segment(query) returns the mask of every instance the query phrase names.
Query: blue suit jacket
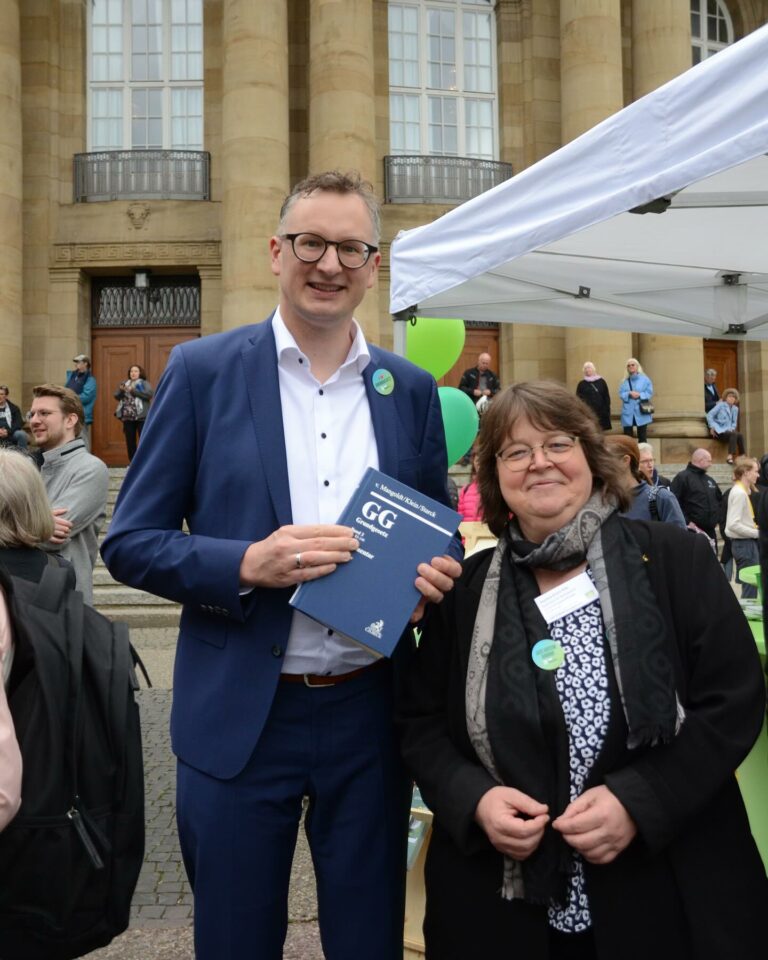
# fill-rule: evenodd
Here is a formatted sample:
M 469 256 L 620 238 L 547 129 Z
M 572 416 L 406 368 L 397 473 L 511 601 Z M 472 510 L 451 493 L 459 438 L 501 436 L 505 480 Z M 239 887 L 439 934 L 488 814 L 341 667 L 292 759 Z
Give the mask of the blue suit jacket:
M 101 554 L 115 579 L 184 604 L 175 667 L 171 730 L 174 753 L 190 765 L 220 778 L 235 777 L 250 757 L 270 709 L 281 668 L 292 615 L 288 600 L 293 590 L 257 588 L 242 598 L 239 592 L 239 566 L 246 548 L 292 520 L 274 337 L 270 321 L 185 343 L 174 348 L 160 383 L 136 455 L 126 476 Z M 430 375 L 400 357 L 370 345 L 371 362 L 363 373 L 382 471 L 447 504 L 444 429 L 435 382 Z M 385 396 L 372 389 L 371 374 L 382 366 L 394 374 L 394 392 Z M 181 532 L 185 520 L 190 534 Z

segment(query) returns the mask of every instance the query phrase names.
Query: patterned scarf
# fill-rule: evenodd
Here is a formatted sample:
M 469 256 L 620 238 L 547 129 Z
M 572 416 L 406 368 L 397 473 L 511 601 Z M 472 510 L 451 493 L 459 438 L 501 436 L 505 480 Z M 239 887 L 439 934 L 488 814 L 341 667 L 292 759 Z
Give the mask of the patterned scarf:
M 485 578 L 474 626 L 467 671 L 465 698 L 467 730 L 480 762 L 499 783 L 512 785 L 548 806 L 553 820 L 569 801 L 568 735 L 552 672 L 537 668 L 530 655 L 534 644 L 550 634 L 534 600 L 539 593 L 533 569 L 571 570 L 586 560 L 599 594 L 607 642 L 628 731 L 628 749 L 671 741 L 685 718 L 675 690 L 672 664 L 668 655 L 667 627 L 657 605 L 645 567 L 646 560 L 626 523 L 618 518 L 615 507 L 596 491 L 571 521 L 537 545 L 525 541 L 516 522 L 512 520 L 498 544 Z M 536 852 L 522 863 L 505 856 L 502 897 L 548 905 L 564 905 L 572 852 L 556 831 L 547 828 Z

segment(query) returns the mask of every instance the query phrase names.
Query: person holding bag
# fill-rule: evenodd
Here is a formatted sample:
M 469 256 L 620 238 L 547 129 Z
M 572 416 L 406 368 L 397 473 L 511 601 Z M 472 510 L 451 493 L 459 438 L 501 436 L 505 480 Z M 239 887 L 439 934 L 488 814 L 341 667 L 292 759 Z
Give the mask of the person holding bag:
M 641 443 L 646 442 L 647 425 L 652 422 L 654 409 L 651 399 L 653 395 L 653 384 L 649 377 L 645 375 L 637 359 L 629 358 L 626 363 L 627 377 L 620 383 L 619 392 L 622 403 L 621 422 L 624 434 L 628 436 L 634 436 L 634 426 L 637 425 L 637 440 Z
M 115 416 L 122 421 L 128 456 L 130 462 L 135 454 L 143 425 L 147 415 L 149 404 L 154 392 L 146 377 L 144 370 L 138 365 L 134 364 L 129 368 L 127 380 L 120 384 L 114 395 L 118 402 L 115 412 Z

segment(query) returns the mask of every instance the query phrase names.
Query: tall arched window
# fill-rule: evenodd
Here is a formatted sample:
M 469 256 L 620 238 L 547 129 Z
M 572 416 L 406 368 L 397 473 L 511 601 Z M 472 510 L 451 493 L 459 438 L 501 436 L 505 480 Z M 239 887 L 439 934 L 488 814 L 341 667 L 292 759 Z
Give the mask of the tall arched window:
M 495 23 L 492 0 L 407 0 L 389 4 L 390 153 L 397 154 L 470 157 L 493 160 L 498 157 L 498 139 Z
M 89 39 L 88 62 L 89 104 L 88 144 L 91 151 L 138 148 L 202 150 L 203 144 L 203 20 L 202 0 L 93 0 L 89 5 Z
M 734 41 L 733 22 L 726 6 L 721 0 L 691 0 L 691 19 L 692 61 L 694 65 L 716 53 Z

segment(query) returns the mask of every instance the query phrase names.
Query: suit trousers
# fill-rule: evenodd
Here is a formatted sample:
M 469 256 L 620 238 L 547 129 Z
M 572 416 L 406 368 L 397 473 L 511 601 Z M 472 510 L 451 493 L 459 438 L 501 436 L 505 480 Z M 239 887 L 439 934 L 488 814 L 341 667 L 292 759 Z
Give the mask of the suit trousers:
M 212 777 L 178 761 L 177 816 L 184 861 L 195 895 L 195 943 L 197 960 L 280 960 L 286 935 L 288 887 L 303 798 L 307 798 L 305 828 L 316 874 L 320 933 L 326 960 L 402 960 L 405 864 L 411 786 L 401 762 L 392 721 L 392 683 L 390 663 L 334 686 L 310 688 L 301 683 L 279 682 L 266 726 L 244 770 L 230 781 Z

